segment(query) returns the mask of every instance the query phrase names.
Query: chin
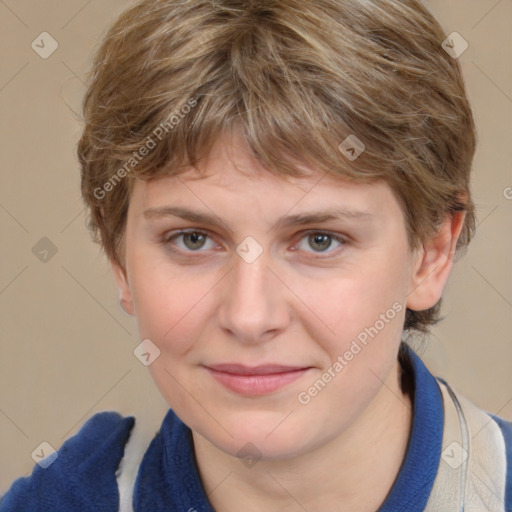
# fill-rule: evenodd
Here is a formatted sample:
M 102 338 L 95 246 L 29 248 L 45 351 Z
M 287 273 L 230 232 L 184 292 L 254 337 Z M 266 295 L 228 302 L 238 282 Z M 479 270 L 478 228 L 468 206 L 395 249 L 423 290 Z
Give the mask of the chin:
M 304 452 L 310 444 L 307 440 L 318 433 L 307 432 L 294 422 L 287 419 L 283 422 L 287 414 L 282 414 L 246 411 L 229 419 L 225 414 L 222 424 L 229 434 L 217 424 L 211 429 L 212 425 L 193 425 L 191 428 L 219 449 L 232 456 L 242 458 L 246 457 L 262 458 L 268 460 L 284 460 L 292 458 Z

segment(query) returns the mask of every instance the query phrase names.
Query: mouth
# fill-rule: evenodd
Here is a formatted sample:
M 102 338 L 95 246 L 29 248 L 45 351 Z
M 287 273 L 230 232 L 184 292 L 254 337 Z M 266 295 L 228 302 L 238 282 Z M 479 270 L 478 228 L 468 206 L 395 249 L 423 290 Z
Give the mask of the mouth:
M 204 366 L 212 377 L 226 388 L 233 392 L 247 396 L 262 396 L 276 391 L 295 381 L 301 377 L 312 368 L 310 367 L 291 366 L 281 365 L 264 365 L 252 367 L 236 364 L 219 364 L 219 365 Z

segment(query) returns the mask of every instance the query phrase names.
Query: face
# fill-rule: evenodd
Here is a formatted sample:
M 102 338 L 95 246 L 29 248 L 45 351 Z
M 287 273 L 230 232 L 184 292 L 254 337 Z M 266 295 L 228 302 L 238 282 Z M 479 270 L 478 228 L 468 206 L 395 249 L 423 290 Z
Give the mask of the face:
M 208 174 L 198 179 L 197 169 L 178 176 L 136 183 L 131 196 L 125 236 L 125 276 L 117 269 L 125 309 L 136 316 L 141 339 L 150 339 L 161 352 L 149 368 L 160 392 L 184 423 L 226 453 L 234 454 L 250 441 L 268 458 L 286 458 L 314 448 L 348 430 L 377 395 L 395 366 L 415 263 L 408 245 L 403 213 L 390 188 L 385 183 L 357 184 L 313 172 L 305 178 L 274 177 L 249 156 L 240 138 L 226 136 L 218 140 L 205 164 Z

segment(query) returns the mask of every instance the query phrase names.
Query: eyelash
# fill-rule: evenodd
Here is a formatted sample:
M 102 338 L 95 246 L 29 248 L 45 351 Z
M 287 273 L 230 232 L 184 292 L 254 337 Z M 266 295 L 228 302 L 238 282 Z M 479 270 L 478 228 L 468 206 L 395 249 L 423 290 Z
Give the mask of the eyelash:
M 183 235 L 190 234 L 197 234 L 206 236 L 208 239 L 212 240 L 212 238 L 207 231 L 192 229 L 190 230 L 183 230 L 169 234 L 165 234 L 162 238 L 162 244 L 172 251 L 181 253 L 190 254 L 206 252 L 200 249 L 196 251 L 178 249 L 170 247 L 172 245 L 171 242 Z M 328 237 L 337 242 L 342 246 L 348 245 L 348 240 L 345 238 L 328 231 L 316 230 L 307 230 L 309 231 L 303 232 L 299 242 L 311 235 L 323 235 Z M 312 258 L 324 258 L 327 256 L 320 256 L 323 254 L 327 254 L 330 256 L 337 249 L 329 250 L 329 247 L 327 251 L 311 252 L 317 255 Z

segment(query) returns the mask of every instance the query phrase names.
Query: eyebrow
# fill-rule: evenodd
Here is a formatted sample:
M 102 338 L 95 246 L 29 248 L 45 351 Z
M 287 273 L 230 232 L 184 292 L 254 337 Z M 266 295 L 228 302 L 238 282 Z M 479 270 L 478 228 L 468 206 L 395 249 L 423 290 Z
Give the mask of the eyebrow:
M 290 215 L 285 215 L 279 218 L 269 230 L 275 230 L 292 226 L 296 226 L 348 219 L 360 221 L 369 221 L 375 219 L 375 215 L 368 212 L 344 208 L 332 208 L 309 213 L 305 212 L 300 214 Z M 178 217 L 191 222 L 214 226 L 223 225 L 230 233 L 234 232 L 219 217 L 213 214 L 191 210 L 183 207 L 163 206 L 146 209 L 143 213 L 144 218 L 148 219 L 163 218 L 171 216 Z

